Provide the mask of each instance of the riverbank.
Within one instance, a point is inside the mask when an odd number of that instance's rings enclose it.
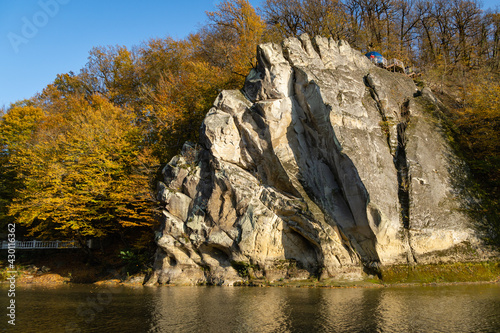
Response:
[[[6,279],[14,274],[16,283],[16,285],[36,285],[47,286],[68,284],[81,285],[107,285],[111,286],[128,285],[142,286],[145,278],[145,274],[139,274],[126,276],[122,276],[117,273],[99,277],[87,278],[96,270],[90,269],[83,273],[81,268],[75,271],[75,273],[61,274],[52,272],[45,267],[39,268],[33,265],[31,265],[26,267],[18,266],[14,270],[0,269],[0,284],[5,283],[11,283]],[[84,279],[81,277],[87,277]]]
[[[128,281],[132,284],[137,284],[141,285],[148,270],[142,269],[138,264],[134,265],[120,257],[119,250],[111,249],[106,253],[95,251],[91,257],[79,249],[69,249],[65,250],[21,251],[17,253],[14,270],[9,268],[10,264],[6,261],[7,255],[2,253],[0,257],[0,283],[13,274],[9,272],[15,272],[16,280],[16,285],[30,285],[87,284],[97,284],[115,280],[121,283]],[[143,279],[139,282],[140,276]]]
[[[463,284],[500,283],[500,261],[489,261],[488,262],[456,263],[418,265],[414,266],[408,265],[399,265],[386,267],[381,270],[380,276],[367,275],[364,280],[312,279],[303,280],[293,279],[282,279],[275,281],[270,281],[263,279],[251,279],[234,285],[237,286],[270,287],[321,288],[380,288],[392,286],[452,285]],[[132,275],[124,275],[118,270],[108,269],[107,274],[98,275],[95,268],[75,266],[72,272],[68,272],[66,267],[65,273],[55,272],[44,266],[40,268],[33,265],[25,267],[17,267],[16,274],[16,285],[49,285],[72,284],[89,284],[111,286],[142,286],[147,276],[144,272]],[[0,271],[0,282],[7,282],[8,270],[3,267]],[[93,279],[89,277],[93,274]]]
[[[300,280],[285,280],[270,282],[256,280],[250,281],[243,285],[260,286],[330,288],[375,288],[395,286],[449,285],[471,284],[492,283],[500,283],[500,261],[489,261],[487,262],[449,263],[418,265],[395,265],[382,268],[380,276],[367,276],[363,281],[356,281],[329,279],[317,280],[318,279]]]

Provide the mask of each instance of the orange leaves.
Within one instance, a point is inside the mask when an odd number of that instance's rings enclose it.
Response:
[[[9,206],[14,198],[16,189],[23,187],[21,179],[22,173],[16,168],[17,158],[24,147],[32,144],[31,139],[33,134],[36,130],[38,125],[45,117],[44,113],[41,108],[34,106],[29,100],[23,103],[18,103],[10,108],[8,112],[0,120],[0,224],[12,222],[12,218],[8,216]],[[34,162],[29,160],[21,160],[20,162],[28,165]]]
[[[92,92],[98,92],[106,97],[112,102],[118,105],[126,105],[131,103],[135,100],[134,95],[135,91],[139,85],[135,54],[123,46],[94,47],[90,52],[89,61],[86,66],[82,71],[81,76],[87,77],[87,86],[94,84],[91,88]]]
[[[242,40],[250,40],[255,37],[255,33],[262,33],[264,29],[264,25],[260,17],[256,14],[254,9],[247,0],[237,0],[235,1],[222,1],[217,7],[218,10],[214,12],[207,12],[208,19],[217,25],[218,25],[232,29]]]
[[[18,171],[22,176],[24,186],[17,191],[17,198],[10,206],[10,213],[22,224],[29,226],[32,234],[69,236],[73,235],[101,237],[109,233],[116,232],[122,227],[122,222],[126,222],[130,226],[148,226],[154,222],[151,210],[152,202],[147,195],[150,170],[145,170],[136,157],[147,153],[139,150],[137,129],[133,121],[133,114],[129,110],[115,106],[102,96],[94,95],[87,101],[81,98],[66,98],[63,110],[59,99],[55,98],[46,101],[47,115],[30,138],[32,145],[25,145],[12,157]]]
[[[255,63],[255,52],[257,44],[261,42],[265,29],[265,24],[261,17],[256,14],[254,9],[247,0],[237,0],[235,1],[223,1],[217,6],[218,10],[214,12],[207,12],[207,15],[212,25],[213,30],[206,33],[210,34],[214,34],[217,48],[211,50],[214,52],[224,52],[219,58],[225,59],[229,68],[232,73],[245,77],[248,73],[250,69]]]
[[[460,148],[467,159],[473,173],[491,197],[493,201],[497,200],[500,186],[500,85],[497,76],[483,73],[475,77],[471,75],[472,80],[464,87],[463,91],[464,107],[456,112],[455,124],[459,132],[457,139]]]
[[[2,149],[15,150],[17,146],[21,145],[26,142],[29,141],[33,132],[36,128],[38,123],[44,118],[44,113],[41,108],[29,105],[25,106],[13,106],[6,115],[2,118],[0,136],[0,141]]]
[[[466,106],[460,113],[458,124],[462,131],[467,136],[463,138],[467,141],[477,158],[483,158],[489,155],[500,155],[500,84],[492,78],[482,78],[482,81],[471,83],[466,89]]]
[[[212,23],[211,27],[202,28],[199,33],[191,35],[184,40],[174,40],[170,38],[150,40],[147,45],[140,50],[140,60],[142,111],[147,120],[149,139],[155,153],[164,164],[178,152],[184,142],[197,140],[200,126],[204,116],[211,106],[218,93],[224,89],[234,89],[242,87],[245,77],[253,65],[256,46],[260,40],[264,30],[264,24],[248,1],[240,0],[233,2],[224,1],[218,7],[218,12],[207,13]]]
[[[177,153],[185,141],[196,141],[202,120],[220,90],[226,88],[235,88],[231,83],[232,73],[228,73],[228,69],[219,67],[216,62],[212,62],[207,59],[200,35],[191,35],[188,39],[177,41],[170,38],[151,40],[141,51],[141,75],[143,82],[140,90],[142,99],[142,114],[148,121],[144,124],[147,126],[148,140],[154,152],[164,164]]]

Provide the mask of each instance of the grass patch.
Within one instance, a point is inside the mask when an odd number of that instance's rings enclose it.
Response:
[[[461,263],[439,264],[419,265],[415,266],[407,265],[398,265],[382,268],[382,281],[387,284],[408,283],[431,283],[454,282],[465,282],[496,281],[500,276],[500,262],[482,262],[480,263]]]
[[[253,273],[254,269],[258,269],[258,267],[249,263],[240,261],[235,261],[231,263],[231,265],[237,272],[240,276],[246,278],[253,279],[255,278]]]

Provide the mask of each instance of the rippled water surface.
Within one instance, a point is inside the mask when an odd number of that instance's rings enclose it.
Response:
[[[293,288],[198,287],[124,288],[120,287],[68,286],[50,288],[34,287],[18,287],[16,291],[16,325],[14,330],[8,325],[3,313],[1,327],[13,332],[264,332],[500,332],[500,285],[445,286],[369,289],[315,289]],[[6,297],[2,297],[2,304],[7,305]],[[6,290],[3,286],[0,292],[6,296]]]

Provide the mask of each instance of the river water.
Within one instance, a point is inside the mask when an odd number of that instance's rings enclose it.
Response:
[[[49,287],[16,287],[16,327],[7,324],[8,317],[4,315],[0,327],[8,332],[120,332],[333,332],[500,332],[500,285],[496,284],[476,285],[400,287],[369,289],[337,289],[230,287],[99,287],[84,285]],[[7,305],[7,289],[3,285],[0,289],[2,305]]]

